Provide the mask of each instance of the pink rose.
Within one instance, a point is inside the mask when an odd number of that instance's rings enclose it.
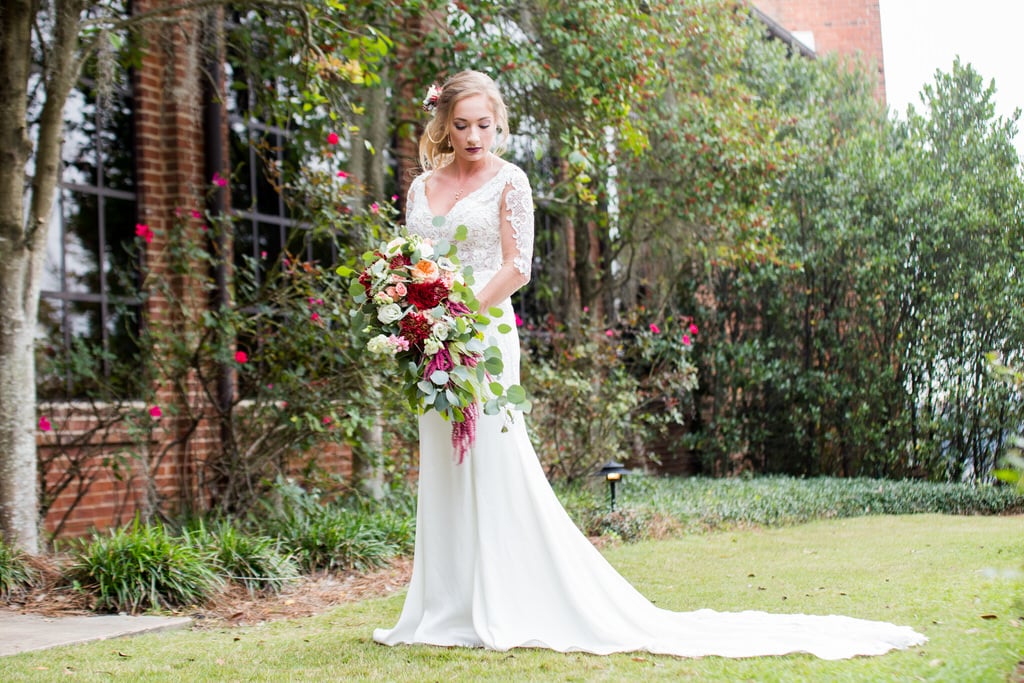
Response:
[[[153,230],[146,224],[140,224],[135,225],[135,235],[143,239],[147,243],[151,243],[154,236]]]
[[[692,323],[691,323],[689,327],[690,334],[695,335],[699,334],[698,333],[698,328],[696,324]]]
[[[650,331],[655,334],[659,334],[660,333],[660,329],[656,324],[652,323],[649,326]]]
[[[154,419],[158,419],[162,417],[162,409],[158,406],[153,406],[149,408],[149,413],[150,417]]]
[[[337,145],[339,142],[339,137],[336,132],[333,131],[328,134],[327,139],[327,143],[330,145]]]
[[[46,416],[42,416],[39,420],[39,424],[38,424],[40,431],[45,432],[49,432],[52,428],[51,423]]]
[[[240,350],[235,352],[234,358],[236,362],[243,364],[248,361],[248,357],[246,352]]]
[[[691,343],[691,339],[689,335],[685,334],[683,334],[682,339],[682,343],[688,347]]]

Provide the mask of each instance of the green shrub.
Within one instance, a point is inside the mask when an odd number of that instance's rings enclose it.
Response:
[[[304,571],[333,570],[364,570],[387,565],[390,559],[411,548],[414,536],[414,521],[384,507],[356,503],[354,507],[346,507],[342,501],[322,501],[320,492],[308,492],[292,483],[278,482],[274,499],[264,502],[264,513],[252,521],[263,533],[277,538],[285,550],[293,555]]]
[[[957,514],[1010,514],[1024,511],[1024,496],[1010,487],[939,483],[913,480],[853,479],[824,478],[803,479],[783,476],[715,479],[702,477],[674,478],[631,476],[623,488],[623,498],[629,505],[673,517],[690,528],[710,528],[748,524],[768,526],[798,523],[821,518],[839,518],[875,514],[905,514],[928,513]]]
[[[93,596],[96,609],[134,613],[151,608],[173,608],[202,602],[223,585],[213,554],[171,534],[162,524],[140,524],[137,519],[131,527],[117,529],[105,534],[94,534],[90,540],[78,542],[66,575],[77,587]]]
[[[185,532],[188,542],[205,552],[212,554],[219,569],[232,581],[239,583],[252,593],[261,592],[276,593],[297,580],[300,574],[297,564],[289,555],[281,553],[278,540],[257,534],[247,534],[230,522],[220,521],[211,528],[200,522],[197,528]]]
[[[37,577],[36,573],[29,564],[25,555],[0,541],[0,599],[6,599],[24,592],[32,586]]]
[[[589,536],[608,535],[628,541],[674,533],[751,525],[767,527],[801,523],[819,519],[843,518],[873,514],[897,515],[927,513],[970,515],[1018,514],[1024,511],[1024,494],[1011,486],[977,486],[969,484],[946,484],[912,480],[851,479],[823,478],[805,479],[781,476],[728,478],[685,477],[657,477],[634,474],[623,479],[618,490],[618,510],[611,514],[606,490],[593,485],[559,483],[554,487],[564,507],[578,527]]]
[[[693,406],[692,393],[697,385],[696,369],[690,360],[694,341],[690,318],[648,318],[641,310],[622,314],[614,326],[606,327],[586,313],[577,327],[553,324],[542,330],[527,328],[523,337],[530,357],[523,365],[523,382],[530,393],[534,409],[526,422],[548,477],[574,481],[592,474],[611,452],[636,463],[655,462],[675,451],[676,436],[685,430]]]

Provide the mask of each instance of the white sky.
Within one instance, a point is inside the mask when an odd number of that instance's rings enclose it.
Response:
[[[1024,41],[1021,34],[1024,29],[1024,0],[880,0],[887,103],[892,111],[904,118],[908,103],[921,110],[919,94],[924,84],[933,82],[936,69],[950,73],[955,56],[959,55],[962,62],[972,64],[987,83],[994,79],[996,88],[995,99],[997,115],[1008,117],[1017,108],[1024,110]],[[1019,121],[1016,148],[1024,155],[1024,135]]]

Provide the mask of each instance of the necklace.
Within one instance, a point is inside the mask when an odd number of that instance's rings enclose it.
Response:
[[[466,178],[465,183],[459,187],[455,193],[454,197],[455,203],[459,202],[462,196],[464,191],[465,185],[469,183],[474,177],[479,175],[479,172]],[[491,165],[491,160],[492,159],[488,158],[486,167],[483,173],[489,173]]]

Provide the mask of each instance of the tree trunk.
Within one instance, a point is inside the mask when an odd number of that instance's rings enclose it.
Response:
[[[375,200],[385,200],[385,185],[387,174],[387,161],[385,152],[390,142],[390,121],[387,98],[387,90],[383,83],[370,90],[367,102],[368,126],[367,137],[373,148],[373,154],[368,155],[366,174],[368,194]],[[384,83],[388,82],[388,72],[386,68],[380,72]]]
[[[0,61],[4,66],[0,81],[0,288],[0,466],[0,536],[5,542],[34,555],[39,550],[36,436],[36,387],[34,357],[34,336],[47,235],[59,176],[64,103],[81,69],[76,57],[82,1],[68,0],[54,5],[52,33],[43,72],[42,92],[46,94],[39,114],[38,136],[26,211],[25,179],[33,148],[27,132],[28,87],[32,71],[31,28],[36,19],[37,4],[24,0],[10,0],[0,15]]]

